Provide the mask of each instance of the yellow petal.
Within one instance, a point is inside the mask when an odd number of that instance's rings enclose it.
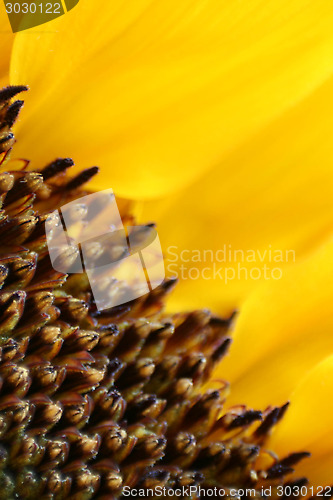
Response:
[[[270,284],[266,283],[259,287],[244,303],[237,322],[230,354],[221,364],[213,375],[213,379],[221,377],[231,381],[232,390],[230,404],[242,402],[251,406],[259,407],[285,403],[299,382],[315,364],[319,363],[329,352],[333,352],[333,321],[331,304],[333,293],[333,271],[332,267],[333,249],[332,238],[311,256],[296,264],[285,272],[285,276],[280,280]]]
[[[3,1],[0,4],[0,44],[1,48],[0,67],[0,88],[9,84],[9,67],[10,63],[11,51],[14,40],[14,36],[12,32],[8,17],[6,13],[5,7]]]
[[[281,117],[250,141],[226,157],[222,168],[216,168],[187,189],[160,201],[147,203],[142,218],[156,221],[166,257],[166,266],[170,274],[177,273],[182,280],[170,299],[170,308],[176,309],[208,306],[220,313],[228,313],[232,308],[241,307],[243,302],[260,281],[271,283],[285,269],[291,266],[323,241],[332,228],[333,206],[333,178],[332,174],[333,144],[331,137],[333,126],[333,114],[331,106],[333,89],[333,78],[310,96],[310,97]],[[265,264],[268,268],[265,276]]]
[[[282,455],[294,450],[309,450],[312,454],[312,458],[306,461],[297,468],[298,475],[307,475],[315,485],[323,486],[332,484],[333,457],[332,453],[333,445],[333,424],[332,420],[333,408],[333,356],[329,356],[310,371],[297,387],[291,398],[291,405],[283,419],[274,432],[269,445],[276,451]],[[307,358],[311,363],[311,354]]]
[[[333,67],[331,55],[333,47],[333,5],[331,0],[250,0],[243,2],[236,0],[159,0],[115,0],[97,7],[95,0],[81,0],[76,8],[64,16],[47,24],[47,31],[42,34],[30,30],[18,34],[15,42],[11,73],[12,83],[25,83],[31,86],[30,96],[26,100],[25,121],[19,126],[17,155],[31,157],[36,167],[57,156],[73,156],[81,167],[98,163],[103,170],[94,187],[110,185],[122,196],[135,198],[154,197],[179,189],[209,169],[221,163],[227,153],[310,93],[331,75]]]

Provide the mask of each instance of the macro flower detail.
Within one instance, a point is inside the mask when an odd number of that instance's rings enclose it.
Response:
[[[241,405],[223,410],[230,387],[222,380],[217,389],[203,390],[214,369],[226,353],[231,341],[230,333],[233,317],[219,318],[204,310],[169,315],[163,309],[165,296],[174,286],[174,280],[168,280],[149,294],[126,304],[101,312],[97,310],[85,274],[67,276],[53,270],[48,253],[44,228],[47,215],[61,205],[87,194],[85,184],[99,171],[95,166],[71,177],[68,173],[73,165],[72,160],[59,158],[40,170],[29,170],[25,161],[19,169],[11,169],[10,151],[14,143],[11,128],[22,106],[22,101],[12,99],[26,87],[7,87],[0,92],[0,138],[2,171],[0,175],[1,206],[0,311],[1,350],[0,365],[1,388],[0,397],[0,499],[115,499],[120,497],[124,486],[145,490],[159,486],[171,489],[199,486],[204,490],[219,488],[226,492],[226,498],[233,497],[232,491],[253,487],[259,499],[263,488],[272,488],[272,497],[277,497],[277,488],[282,485],[301,487],[307,485],[307,478],[297,476],[297,463],[310,454],[297,450],[281,458],[265,448],[271,430],[284,416],[289,404],[258,411]],[[132,215],[124,210],[123,221],[132,221]],[[72,254],[65,254],[62,259],[70,261]],[[191,498],[201,498],[195,492]]]

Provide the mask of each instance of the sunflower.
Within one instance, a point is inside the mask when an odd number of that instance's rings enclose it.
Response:
[[[169,268],[171,250],[179,265],[189,260],[199,272],[197,280],[185,275],[168,302],[170,312],[206,306],[229,318],[233,310],[239,309],[230,355],[215,370],[204,384],[221,386],[220,378],[232,381],[229,404],[245,404],[255,407],[276,405],[264,418],[291,400],[291,405],[267,445],[284,457],[290,450],[311,451],[313,457],[301,463],[296,471],[310,478],[312,484],[326,486],[332,483],[331,393],[333,368],[331,331],[332,241],[331,107],[333,31],[333,5],[327,0],[218,1],[214,0],[173,2],[144,0],[129,3],[118,0],[99,8],[91,0],[82,0],[73,11],[47,25],[11,36],[6,17],[2,16],[4,53],[1,63],[2,81],[29,85],[24,118],[16,124],[15,157],[31,159],[31,168],[38,171],[54,157],[74,157],[79,167],[99,164],[101,172],[89,183],[93,190],[111,184],[137,218],[157,221]],[[214,279],[213,268],[202,257],[207,249],[215,256],[224,247],[238,255],[227,262],[230,275],[244,267],[238,279]],[[281,257],[278,266],[280,278],[248,277],[258,263],[271,264],[271,251],[294,255],[291,260]],[[257,252],[256,261],[244,260],[244,252]],[[289,462],[266,465],[266,469],[289,467]]]
[[[1,443],[0,498],[6,500],[17,498],[32,500],[39,496],[44,499],[65,500],[111,499],[129,496],[190,496],[193,500],[208,496],[232,498],[269,496],[278,498],[290,490],[297,498],[308,484],[307,478],[294,475],[296,465],[310,454],[303,451],[289,453],[281,458],[267,448],[272,429],[283,417],[288,406],[268,407],[263,412],[240,405],[225,410],[224,405],[229,392],[228,384],[220,382],[219,387],[204,390],[214,370],[228,350],[233,317],[219,318],[204,310],[168,315],[163,309],[166,294],[173,286],[175,280],[169,280],[137,299],[99,310],[95,286],[100,287],[104,298],[123,294],[124,281],[115,279],[116,272],[106,284],[107,273],[90,288],[89,272],[69,276],[54,269],[46,235],[50,230],[57,231],[54,225],[55,208],[64,204],[70,207],[63,217],[76,231],[86,212],[92,214],[91,227],[100,224],[107,201],[97,196],[89,206],[84,185],[99,171],[95,166],[70,177],[65,173],[74,165],[70,158],[59,158],[38,171],[13,168],[9,153],[15,139],[10,129],[22,106],[22,100],[12,101],[16,94],[25,90],[25,86],[10,86],[0,91],[1,160],[6,169],[0,176],[2,211],[0,229],[2,236],[0,267],[1,283],[0,306],[1,355],[0,434]],[[89,253],[90,262],[98,265],[119,250],[119,243],[113,239],[104,245],[97,241],[85,240],[84,247]],[[60,267],[72,270],[76,266],[78,256],[71,245],[60,246]],[[148,243],[151,224],[129,233],[129,242],[137,240],[144,249]],[[125,206],[121,220],[126,224],[134,218]]]

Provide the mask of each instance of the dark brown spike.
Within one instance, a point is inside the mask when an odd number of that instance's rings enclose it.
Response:
[[[262,412],[260,411],[253,410],[249,410],[247,411],[246,411],[242,414],[235,417],[231,422],[227,424],[227,427],[230,431],[230,429],[234,429],[239,427],[243,427],[251,424],[256,421],[261,420],[262,420]]]
[[[0,103],[3,103],[8,101],[20,93],[28,90],[28,87],[23,85],[17,85],[15,86],[9,86],[4,88],[0,90]]]
[[[179,368],[177,375],[177,377],[185,377],[190,378],[195,381],[197,379],[201,377],[205,370],[207,364],[207,360],[205,356],[201,353],[192,353],[184,358],[183,362]]]
[[[290,403],[289,402],[279,408],[273,408],[265,417],[263,421],[256,431],[255,432],[255,436],[259,438],[263,436],[266,436],[270,431],[283,417],[288,408]]]
[[[212,357],[212,361],[213,365],[214,365],[221,361],[222,359],[227,353],[232,343],[232,339],[230,338],[226,338],[218,348],[213,352]]]
[[[150,322],[145,320],[139,319],[134,324],[130,325],[130,327],[126,329],[122,338],[113,353],[114,356],[123,358],[127,362],[133,361],[137,356],[145,342],[145,340],[148,336],[152,328]]]
[[[164,352],[165,346],[168,340],[174,333],[174,325],[168,322],[163,324],[152,325],[152,328],[141,349],[141,355],[145,357],[154,357],[156,360]]]
[[[187,415],[186,419],[189,425],[193,425],[209,419],[209,415],[218,410],[221,406],[220,393],[217,391],[212,391],[204,394],[200,397],[190,409]]]
[[[203,340],[204,334],[204,328],[208,325],[211,318],[211,313],[207,310],[198,310],[186,315],[183,322],[182,321],[178,327],[177,325],[174,335],[170,339],[167,345],[167,353],[177,348],[177,344],[179,343],[185,346],[189,346],[194,343],[198,343]]]
[[[70,158],[58,158],[42,169],[40,172],[42,174],[44,181],[46,181],[60,174],[61,173],[66,172],[66,170],[74,165],[74,161]]]
[[[10,128],[12,127],[17,119],[20,112],[24,104],[24,101],[20,100],[15,101],[12,105],[10,105],[7,110],[5,116],[5,124]]]
[[[285,458],[280,461],[280,465],[292,467],[294,466],[301,461],[306,458],[309,458],[312,454],[308,452],[299,452],[297,453],[293,453],[289,455]]]
[[[200,470],[220,464],[221,462],[225,460],[225,456],[229,454],[226,445],[222,442],[216,442],[201,450],[197,458],[192,465],[194,469]]]
[[[275,479],[282,478],[285,476],[294,472],[294,469],[288,466],[283,465],[279,463],[277,464],[276,464],[270,468],[264,473],[264,477],[267,479]]]
[[[88,182],[99,172],[99,168],[97,167],[92,167],[83,171],[71,180],[70,180],[66,186],[66,190],[69,191],[75,190],[81,187]]]

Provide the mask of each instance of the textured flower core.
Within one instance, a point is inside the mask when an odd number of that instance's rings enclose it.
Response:
[[[228,385],[222,381],[216,390],[202,391],[214,367],[225,354],[231,341],[229,334],[232,318],[220,319],[205,310],[168,316],[163,309],[164,299],[175,283],[169,280],[145,297],[101,313],[95,307],[85,274],[67,276],[54,271],[49,260],[44,227],[47,215],[58,207],[87,193],[82,186],[99,170],[93,167],[72,178],[67,172],[74,163],[69,159],[58,159],[39,171],[29,171],[27,161],[19,171],[8,158],[15,139],[10,130],[22,106],[22,101],[12,99],[25,87],[9,87],[0,91],[0,141],[2,172],[0,176],[0,228],[1,236],[0,259],[0,387],[0,499],[120,499],[123,486],[146,489],[160,486],[172,489],[198,485],[203,489],[224,488],[227,498],[232,497],[231,489],[254,488],[261,497],[261,488],[272,487],[272,497],[277,496],[276,487],[286,484],[300,486],[307,484],[307,480],[296,476],[293,467],[308,453],[293,453],[281,459],[264,448],[270,431],[282,417],[287,407],[277,408],[271,407],[262,412],[240,406],[224,411],[223,407],[228,393]],[[126,210],[122,214],[124,224],[134,220]],[[72,257],[69,252],[62,257],[69,262]]]

